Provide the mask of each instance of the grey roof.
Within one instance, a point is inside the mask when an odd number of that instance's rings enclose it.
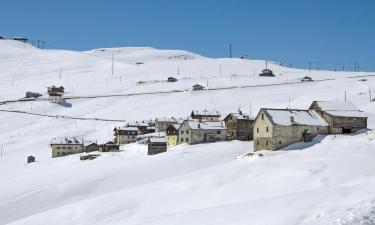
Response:
[[[314,110],[309,110],[287,109],[264,109],[264,108],[260,110],[260,113],[264,111],[268,114],[272,122],[275,124],[286,126],[293,125],[297,125],[320,126],[328,126],[327,122]]]
[[[77,137],[57,137],[59,138],[55,138],[51,140],[51,144],[73,144],[82,145],[83,143],[82,144],[82,139]]]
[[[251,115],[240,113],[242,114],[238,113],[229,113],[227,117],[230,115],[234,116],[235,117],[240,120],[254,120],[255,118],[256,117],[250,116]]]
[[[190,120],[185,120],[184,123],[186,123],[191,129],[195,130],[199,129],[212,130],[225,130],[227,129],[224,124],[224,123],[220,121],[214,122],[208,121]]]
[[[310,109],[314,104],[314,103],[323,111],[329,114],[334,116],[349,117],[363,117],[368,118],[367,114],[362,111],[359,110],[353,103],[348,101],[346,102],[326,101],[314,101],[311,106]]]
[[[219,111],[209,111],[205,109],[206,110],[201,111],[197,110],[193,110],[192,113],[197,116],[197,115],[200,116],[218,116],[220,117],[221,115]]]

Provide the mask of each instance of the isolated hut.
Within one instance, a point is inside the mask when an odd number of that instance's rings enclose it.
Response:
[[[192,86],[193,90],[194,91],[203,90],[204,88],[204,86],[197,84],[196,84]]]
[[[28,156],[27,159],[27,163],[31,163],[35,162],[35,157],[33,156]]]
[[[267,69],[263,69],[265,70],[262,70],[260,74],[259,75],[259,76],[266,77],[274,77],[275,76],[272,71],[273,70]]]

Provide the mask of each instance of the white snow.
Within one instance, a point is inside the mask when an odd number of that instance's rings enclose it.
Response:
[[[282,125],[286,126],[295,124],[300,125],[322,126],[328,126],[327,122],[315,111],[313,110],[306,110],[284,109],[264,109],[264,111],[270,115],[272,120],[275,124]]]
[[[223,116],[239,108],[245,113],[254,116],[260,108],[285,108],[289,106],[289,96],[291,108],[308,108],[313,100],[328,101],[343,101],[346,89],[346,98],[369,116],[368,125],[370,129],[375,128],[375,102],[369,102],[368,89],[375,90],[375,73],[356,72],[310,71],[283,67],[274,63],[267,64],[276,77],[258,77],[266,62],[261,60],[225,59],[213,59],[178,50],[161,50],[150,48],[120,48],[79,52],[60,50],[41,50],[21,42],[0,39],[0,101],[22,98],[26,91],[40,92],[46,97],[47,86],[65,86],[65,96],[93,96],[116,95],[112,97],[67,99],[72,107],[66,107],[44,101],[8,103],[0,106],[0,145],[2,152],[0,159],[0,224],[23,225],[55,224],[96,225],[121,224],[166,225],[205,224],[225,225],[242,224],[272,225],[349,224],[372,223],[375,194],[375,133],[371,130],[354,135],[317,136],[312,143],[298,143],[276,152],[262,151],[263,157],[237,157],[253,151],[251,142],[232,141],[189,146],[185,144],[170,148],[165,153],[151,156],[147,156],[147,146],[135,143],[121,146],[121,152],[103,153],[95,160],[81,161],[78,154],[51,159],[50,140],[55,137],[76,136],[102,144],[113,139],[113,128],[127,123],[96,120],[75,120],[60,116],[110,119],[130,121],[146,121],[159,117],[187,118],[193,109],[206,109],[210,111],[220,111]],[[192,92],[191,85],[201,82],[209,90]],[[23,111],[39,114],[57,115],[53,117],[14,113],[6,111]],[[36,163],[26,164],[26,158],[29,154],[36,157]],[[317,82],[298,82],[304,76],[309,76]],[[179,81],[172,83],[165,82],[168,76],[175,76]],[[171,91],[179,92],[140,95],[133,94]],[[112,76],[112,53],[114,57],[114,73]]]

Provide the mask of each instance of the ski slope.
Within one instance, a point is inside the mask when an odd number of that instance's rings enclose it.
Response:
[[[163,50],[142,47],[101,49],[79,52],[60,50],[42,50],[20,42],[0,39],[0,101],[21,99],[27,91],[36,91],[46,95],[46,87],[52,85],[64,85],[68,96],[100,96],[119,95],[111,97],[67,99],[72,107],[65,107],[44,101],[8,103],[0,106],[0,110],[14,110],[53,115],[57,117],[44,117],[0,111],[0,144],[2,148],[0,165],[0,224],[164,224],[260,224],[367,224],[373,224],[375,201],[375,133],[370,130],[353,135],[319,136],[310,144],[298,143],[278,152],[262,152],[264,157],[238,157],[253,151],[252,142],[241,142],[237,141],[189,146],[185,145],[176,146],[165,153],[153,156],[146,156],[146,146],[139,144],[124,145],[120,153],[107,153],[92,161],[82,163],[77,155],[52,159],[49,145],[51,138],[68,135],[82,136],[85,141],[105,142],[112,139],[114,126],[123,125],[119,122],[69,119],[58,116],[114,119],[127,121],[152,119],[165,116],[186,117],[194,109],[218,110],[224,115],[240,108],[245,112],[255,115],[261,107],[284,108],[290,104],[292,108],[307,108],[313,100],[342,100],[346,97],[369,115],[368,125],[370,129],[375,127],[375,104],[369,102],[369,88],[375,90],[375,73],[355,72],[312,71],[284,67],[276,63],[268,63],[269,68],[277,75],[271,79],[256,75],[266,66],[263,60],[227,59],[214,59],[179,50]],[[191,86],[198,83],[212,90],[191,92]],[[25,164],[27,155],[35,155],[37,163]],[[299,82],[306,75],[322,82]],[[180,79],[175,83],[165,82],[170,75]],[[157,93],[181,89],[181,92]],[[140,95],[131,95],[144,92],[156,94]]]

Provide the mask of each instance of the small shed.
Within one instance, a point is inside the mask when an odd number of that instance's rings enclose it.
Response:
[[[95,143],[92,143],[90,144],[86,146],[85,145],[85,150],[86,152],[90,152],[99,151],[99,145]]]
[[[197,84],[196,84],[192,86],[193,90],[193,91],[202,90],[204,89],[204,86]]]
[[[276,75],[274,75],[272,70],[268,69],[264,69],[264,71],[263,69],[259,75],[260,76],[270,77],[274,77]]]
[[[27,159],[27,163],[31,163],[35,162],[35,157],[33,156],[28,156]]]
[[[34,92],[32,92],[28,91],[27,93],[26,91],[25,98],[38,98],[42,96],[41,94]]]
[[[148,155],[152,155],[162,153],[167,151],[167,143],[165,139],[163,138],[151,138],[148,142]]]
[[[301,78],[301,82],[311,82],[314,80],[310,77],[308,76],[304,76],[306,77]]]
[[[100,152],[104,152],[119,151],[119,145],[118,145],[111,141],[108,142],[104,144],[99,145],[99,150]]]
[[[167,82],[176,82],[179,80],[176,78],[172,77],[168,77]]]

